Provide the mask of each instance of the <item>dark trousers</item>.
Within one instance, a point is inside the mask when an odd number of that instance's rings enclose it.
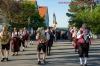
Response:
[[[19,43],[20,48],[21,47],[21,43],[24,48],[25,46],[25,40],[20,38]]]
[[[83,44],[79,44],[78,51],[79,49],[79,57],[83,57],[84,54],[86,58],[87,57],[88,57],[89,45],[90,44],[85,43]]]
[[[30,41],[33,41],[34,40],[34,36],[32,34],[30,37]]]
[[[51,55],[50,54],[51,47],[47,45],[47,55]]]
[[[47,45],[47,55],[50,55],[51,48],[52,46],[52,42],[49,41]]]

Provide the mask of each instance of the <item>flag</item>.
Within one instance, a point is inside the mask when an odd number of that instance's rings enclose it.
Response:
[[[53,23],[56,23],[56,17],[54,12],[53,17]]]

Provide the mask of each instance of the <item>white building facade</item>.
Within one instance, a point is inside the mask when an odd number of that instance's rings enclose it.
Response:
[[[96,4],[100,4],[100,0],[94,0],[92,1]]]

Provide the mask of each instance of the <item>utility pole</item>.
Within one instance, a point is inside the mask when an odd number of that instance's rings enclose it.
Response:
[[[91,13],[93,9],[94,0],[91,0],[91,6],[90,4],[91,9]]]
[[[28,30],[29,28],[30,20],[30,16],[28,19]]]
[[[93,8],[92,4],[91,3],[91,13]]]

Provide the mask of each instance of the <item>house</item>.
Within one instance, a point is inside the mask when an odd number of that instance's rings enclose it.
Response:
[[[38,0],[29,0],[30,3],[35,5],[36,9],[42,18],[43,17],[45,20],[44,24],[45,23],[48,28],[49,26],[49,20],[48,7],[46,6],[38,6],[37,1]],[[26,0],[22,0],[24,1]]]
[[[45,19],[45,23],[48,28],[49,26],[49,20],[48,7],[46,6],[40,6],[38,9],[38,11],[41,17],[43,17]]]
[[[96,4],[100,4],[100,0],[94,0],[92,1]]]

